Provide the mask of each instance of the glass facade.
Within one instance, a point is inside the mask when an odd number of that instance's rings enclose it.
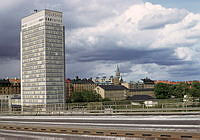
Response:
[[[49,10],[44,10],[39,12],[38,12],[31,15],[22,19],[21,38],[21,73],[22,85],[21,83],[22,104],[23,106],[34,105],[42,105],[60,103],[64,103],[64,94],[65,86],[64,82],[65,76],[65,37],[64,33],[65,29],[62,23],[62,14],[63,13]]]

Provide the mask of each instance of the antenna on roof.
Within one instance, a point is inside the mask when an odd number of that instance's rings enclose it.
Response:
[[[34,13],[37,13],[39,11],[36,9],[35,8]]]

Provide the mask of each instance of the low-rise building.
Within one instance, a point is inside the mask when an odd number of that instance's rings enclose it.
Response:
[[[128,88],[129,89],[144,89],[144,83],[142,82],[134,82],[132,81],[128,83],[126,82],[122,82],[124,83],[120,84]]]
[[[0,82],[0,109],[4,111],[9,110],[12,108],[12,98],[17,97],[15,96],[20,96],[21,91],[20,90],[20,80],[18,79],[1,79]],[[21,100],[19,100],[20,102],[21,104]]]
[[[7,95],[20,94],[20,82],[19,80],[11,79],[4,79],[0,80],[0,95]]]
[[[73,85],[70,79],[66,79],[68,80],[65,80],[65,85],[66,83],[65,89],[65,94],[66,92],[65,96],[67,102],[68,100],[72,95],[73,91]]]
[[[98,84],[96,84],[91,80],[93,79],[89,79],[83,78],[85,79],[81,79],[77,77],[75,78],[77,79],[71,79],[73,80],[67,79],[66,82],[66,99],[69,99],[72,95],[73,93],[87,91],[93,91],[94,89],[97,85]]]
[[[123,85],[128,88],[131,89],[151,89],[149,88],[154,89],[154,85],[155,85],[153,80],[150,79],[146,77],[147,78],[141,79],[142,81],[135,82],[133,81],[128,82],[130,83],[124,82],[120,84]]]
[[[146,89],[152,88],[153,89],[155,84],[154,81],[147,77],[143,79],[141,79],[143,82],[145,90]]]
[[[108,77],[104,76],[102,77],[97,77],[93,79],[92,79],[95,84],[102,85],[113,85],[113,81],[114,77],[112,76]]]
[[[127,93],[128,96],[137,95],[147,95],[155,97],[153,96],[155,96],[154,91],[154,89],[150,88],[144,88],[140,89],[129,89]]]
[[[90,79],[85,79],[87,78],[83,79],[73,79],[71,82],[73,86],[72,92],[76,92],[89,91],[93,91],[96,86],[96,84]]]
[[[92,79],[94,83],[96,83],[98,85],[121,85],[121,84],[123,81],[120,71],[118,66],[116,67],[115,76],[106,77],[106,76],[101,77],[97,77],[94,79]]]
[[[0,113],[5,111],[9,111],[9,110],[11,107],[10,101],[8,97],[7,96],[5,97],[1,96],[0,99]]]
[[[155,96],[154,93],[154,81],[148,78],[140,79],[143,81],[141,82],[134,82],[132,81],[128,83],[126,82],[124,82],[120,85],[122,85],[129,89],[127,93],[127,96],[138,95],[144,95]]]
[[[103,99],[107,98],[113,100],[125,100],[127,95],[128,89],[125,87],[121,85],[101,85],[97,86],[94,90],[99,94],[100,94]]]

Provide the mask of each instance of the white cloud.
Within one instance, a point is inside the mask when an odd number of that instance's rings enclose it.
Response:
[[[72,26],[82,27],[83,26],[85,27],[94,26],[103,20],[104,20],[111,17],[116,16],[125,10],[126,10],[129,5],[137,4],[142,2],[142,0],[83,0],[64,0],[65,7],[62,9],[66,11],[65,12],[66,17],[70,18],[72,18],[68,20],[72,20]]]
[[[87,40],[87,41],[90,45],[94,45],[97,44],[98,40],[98,39],[92,36],[89,36]]]
[[[176,48],[175,51],[175,55],[179,58],[187,61],[191,61],[192,59],[193,52],[190,48],[182,47],[178,47],[180,48]]]
[[[188,13],[186,10],[173,9],[169,8],[169,9],[163,7],[159,5],[154,5],[150,3],[145,3],[143,8],[145,12],[141,13],[144,15],[140,16],[143,18],[139,21],[138,25],[140,29],[156,29],[164,27],[168,24],[172,24],[178,22],[184,18]]]
[[[200,41],[198,37],[200,36],[200,31],[199,33],[200,25],[200,14],[195,14],[191,13],[186,16],[186,17],[175,24],[168,24],[164,29],[160,30],[158,38],[151,46],[155,48],[164,47],[174,47],[172,48],[180,47],[184,45],[184,47],[192,46],[199,42]]]
[[[160,79],[171,78],[175,77],[167,73],[173,68],[169,65],[171,60],[171,65],[174,65],[174,61],[177,61],[177,67],[186,61],[195,61],[195,63],[199,61],[199,59],[194,59],[197,55],[199,50],[194,51],[196,47],[195,45],[200,42],[200,14],[195,14],[185,10],[180,9],[168,8],[163,7],[160,5],[156,5],[149,3],[139,3],[131,6],[124,11],[117,15],[114,15],[101,21],[94,26],[88,27],[83,27],[72,31],[69,37],[71,44],[71,48],[77,47],[77,45],[87,49],[92,47],[94,49],[98,49],[100,48],[105,50],[109,47],[118,47],[126,49],[133,49],[137,50],[150,51],[163,49],[168,50],[169,55],[173,58],[164,58],[159,53],[157,57],[153,56],[148,59],[153,59],[149,63],[139,64],[134,63],[138,60],[126,60],[122,63],[126,63],[133,69],[127,74],[125,74],[127,79],[136,78],[150,75],[151,76]],[[164,63],[160,65],[155,63],[159,60],[154,59],[157,58],[161,61],[165,62],[165,59],[169,59],[169,62],[166,63],[167,67],[164,66]],[[103,62],[101,65],[106,72],[108,68],[102,66],[107,62]],[[112,59],[111,62],[116,63],[120,63]],[[145,70],[144,68],[151,69],[151,71]],[[125,53],[123,57],[127,57]],[[110,52],[111,57],[113,52]],[[135,69],[133,65],[136,65]],[[80,56],[81,58],[81,51]]]
[[[187,15],[190,13],[184,10],[174,9],[168,9],[163,7],[159,5],[155,5],[148,3],[144,4],[140,4],[131,6],[124,12],[121,15],[112,17],[103,21],[99,23],[93,27],[82,28],[77,30],[74,30],[71,34],[72,37],[76,37],[70,39],[71,41],[84,43],[88,44],[83,40],[87,40],[88,36],[92,36],[98,38],[102,38],[101,42],[102,41],[107,41],[109,40],[113,42],[117,45],[122,46],[133,48],[134,47],[144,47],[140,49],[149,48],[162,48],[174,46],[179,47],[175,44],[192,44],[196,43],[199,39],[192,39],[188,37],[192,36],[196,35],[196,36],[200,35],[200,32],[190,33],[191,28],[184,29],[185,26],[189,26],[192,22],[195,27],[199,24],[200,20],[197,18],[198,16],[193,14],[194,16],[192,21],[190,18],[191,14]],[[141,28],[146,28],[148,29],[153,28],[150,30],[141,30]],[[190,19],[190,22],[186,21]]]

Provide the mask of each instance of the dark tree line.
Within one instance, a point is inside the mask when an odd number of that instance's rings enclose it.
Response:
[[[73,103],[88,102],[100,102],[105,101],[109,101],[111,100],[106,98],[104,99],[102,98],[100,94],[99,94],[94,91],[84,91],[80,92],[74,92],[70,98],[70,99],[67,100],[68,103]]]
[[[198,82],[193,82],[192,84],[182,83],[174,85],[161,83],[155,85],[155,87],[154,92],[157,98],[160,99],[167,99],[172,97],[172,96],[176,98],[183,98],[185,94],[186,95],[189,95],[193,97],[200,97],[200,83]]]

